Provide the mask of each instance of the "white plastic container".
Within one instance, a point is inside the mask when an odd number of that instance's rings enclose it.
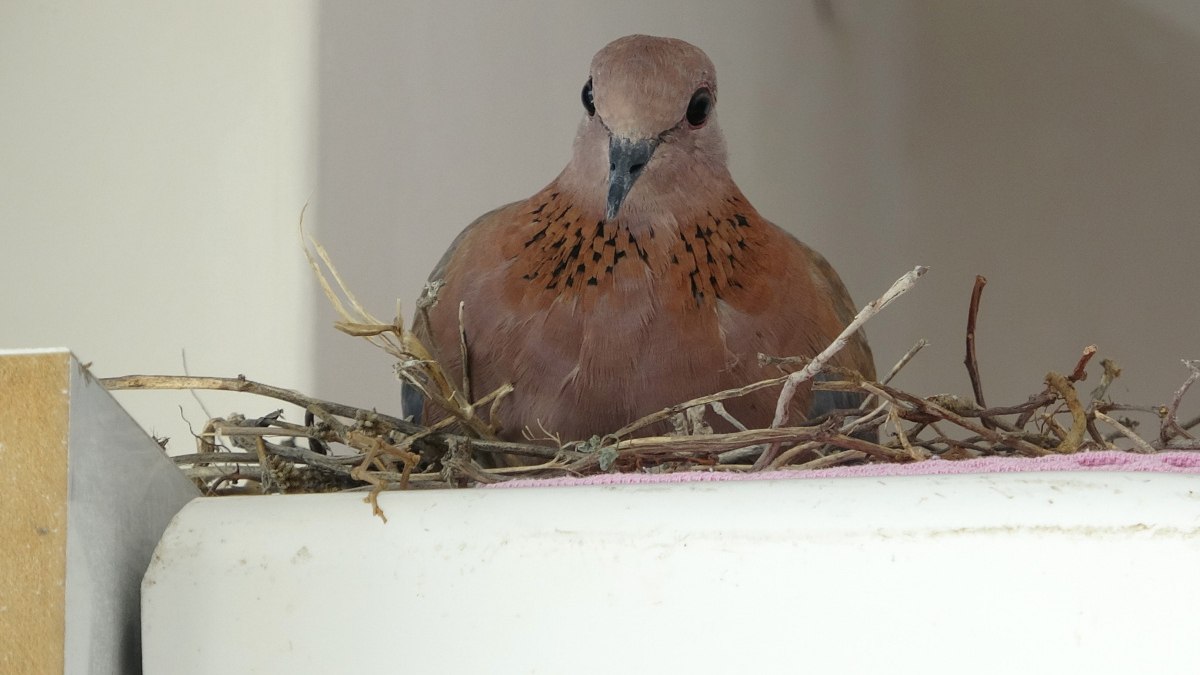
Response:
[[[379,498],[389,522],[375,518],[359,494],[196,499],[179,514],[158,548],[143,586],[145,673],[631,673],[954,672],[1200,673],[1200,484],[1195,476],[1096,472],[752,481],[744,482],[386,493]]]

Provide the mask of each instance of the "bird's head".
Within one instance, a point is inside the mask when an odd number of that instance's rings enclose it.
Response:
[[[606,220],[613,221],[623,209],[640,209],[634,204],[659,197],[685,197],[679,191],[698,186],[693,178],[725,171],[725,151],[723,138],[716,122],[717,86],[714,65],[700,49],[682,40],[632,34],[612,42],[595,55],[581,96],[585,114],[578,133],[573,163],[592,186],[604,185],[604,208]]]

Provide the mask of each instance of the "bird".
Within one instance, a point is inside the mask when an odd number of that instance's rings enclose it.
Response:
[[[461,379],[465,352],[472,391],[487,393],[507,383],[514,388],[493,410],[499,439],[524,440],[537,429],[559,442],[606,435],[645,415],[700,396],[778,376],[779,372],[759,363],[758,354],[813,357],[833,341],[854,317],[855,309],[844,283],[824,257],[758,213],[730,176],[724,137],[717,123],[718,88],[714,65],[702,50],[680,39],[632,34],[609,43],[594,56],[581,95],[583,111],[568,164],[548,185],[527,199],[501,206],[476,219],[459,234],[431,272],[413,330],[454,382]],[[778,389],[766,389],[723,402],[728,413],[748,428],[764,428],[772,422]],[[859,403],[858,395],[801,388],[792,403],[793,419],[811,418]],[[831,362],[871,380],[876,375],[870,347],[860,330]],[[431,424],[445,415],[410,385],[402,395],[403,412]],[[668,431],[665,421],[634,433],[657,436]],[[720,417],[711,424],[718,431],[734,430]]]

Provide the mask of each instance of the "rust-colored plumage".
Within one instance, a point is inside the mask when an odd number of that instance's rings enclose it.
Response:
[[[570,441],[610,432],[643,415],[687,399],[777,375],[758,364],[757,353],[813,356],[835,338],[855,313],[848,293],[832,267],[818,254],[762,217],[748,202],[727,173],[724,143],[715,115],[716,83],[713,65],[700,50],[681,40],[631,35],[611,43],[595,56],[584,92],[585,111],[570,163],[554,181],[529,199],[504,206],[479,218],[460,235],[430,276],[441,283],[427,324],[418,319],[417,331],[452,374],[461,374],[458,309],[462,300],[473,388],[479,394],[510,382],[516,389],[498,406],[503,438],[518,439],[524,427],[549,430]],[[750,427],[770,424],[777,391],[765,390],[725,404],[731,414]],[[860,334],[834,362],[874,377],[870,350]],[[807,389],[796,398],[797,419],[836,405],[831,395],[815,402]],[[427,422],[440,412],[427,410]]]

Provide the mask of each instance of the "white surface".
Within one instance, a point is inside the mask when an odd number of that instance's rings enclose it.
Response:
[[[40,348],[0,348],[0,357],[11,356],[31,355],[60,354],[68,353],[69,349],[65,347],[42,347]]]
[[[140,581],[160,536],[174,514],[189,500],[199,496],[199,490],[163,455],[162,451],[75,359],[70,359],[70,414],[69,418],[65,662],[65,673],[136,673],[140,657]]]
[[[390,520],[384,525],[355,494],[195,500],[182,511],[166,533],[143,584],[145,673],[607,673],[862,672],[1193,673],[1200,669],[1200,582],[1200,484],[1194,476],[1143,474],[1060,473],[813,480],[674,485],[387,493],[379,499]]]

